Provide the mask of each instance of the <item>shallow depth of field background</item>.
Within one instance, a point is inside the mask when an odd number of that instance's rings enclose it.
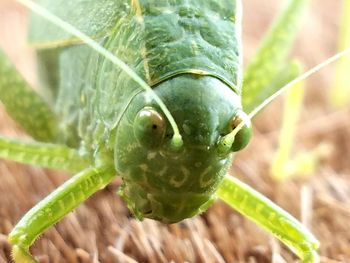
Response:
[[[149,220],[139,222],[132,217],[122,201],[115,193],[120,182],[118,178],[114,183],[95,195],[42,236],[33,246],[32,251],[42,262],[216,262],[271,262],[273,254],[276,262],[292,262],[297,261],[290,251],[252,223],[219,201],[207,213],[174,225],[166,225]],[[294,147],[294,153],[313,150],[322,143],[327,146],[328,151],[321,160],[314,174],[306,178],[294,178],[281,183],[274,182],[269,176],[269,167],[277,146],[283,101],[281,97],[255,118],[254,138],[248,148],[237,155],[232,167],[231,173],[256,188],[298,218],[303,214],[306,222],[321,242],[320,254],[322,262],[350,262],[350,139],[350,107],[334,111],[329,105],[329,93],[332,83],[335,67],[331,66],[307,80],[304,107],[298,126]],[[0,262],[10,262],[10,248],[6,240],[6,236],[13,226],[26,211],[68,178],[68,174],[0,160]],[[300,33],[293,54],[299,58],[308,68],[322,61],[336,52],[341,0],[313,0],[312,4],[303,20]],[[36,83],[33,53],[25,44],[26,10],[11,0],[0,0],[0,47],[4,49],[31,83]],[[244,19],[243,34],[245,63],[252,57],[261,38],[272,19],[281,6],[281,0],[244,0]],[[0,134],[13,137],[27,138],[0,106]],[[301,203],[307,208],[301,210]]]

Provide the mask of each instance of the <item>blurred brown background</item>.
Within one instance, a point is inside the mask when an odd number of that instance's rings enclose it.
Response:
[[[132,218],[124,204],[115,193],[119,180],[104,190],[95,195],[53,228],[46,232],[34,245],[32,251],[42,262],[226,262],[271,262],[273,254],[275,262],[293,262],[297,260],[289,250],[277,242],[262,230],[220,202],[216,204],[206,213],[178,224],[168,226],[149,220],[139,222]],[[282,183],[276,183],[269,176],[269,166],[277,145],[278,132],[280,125],[283,99],[279,98],[258,116],[255,121],[254,139],[247,149],[238,155],[232,167],[232,173],[266,195],[299,219],[301,212],[301,204],[312,204],[302,214],[308,218],[307,223],[321,242],[320,254],[322,262],[350,262],[350,167],[349,163],[350,151],[350,121],[348,108],[338,111],[330,109],[328,99],[334,71],[333,65],[307,80],[305,104],[295,140],[295,152],[314,149],[321,143],[326,143],[332,149],[322,161],[313,175],[307,178],[295,178]],[[10,262],[10,248],[6,240],[6,236],[14,225],[27,210],[68,178],[66,174],[0,160],[0,262]],[[322,61],[336,52],[341,0],[313,0],[308,12],[304,18],[294,53],[308,68]],[[26,10],[11,0],[0,0],[0,47],[5,50],[30,83],[36,84],[34,56],[31,49],[26,46],[25,41]],[[246,63],[252,57],[265,30],[281,6],[281,0],[244,0],[244,19],[243,34],[245,59]],[[15,137],[25,136],[0,106],[0,134]]]

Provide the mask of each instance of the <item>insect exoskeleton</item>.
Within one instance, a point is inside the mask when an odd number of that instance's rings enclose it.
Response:
[[[130,103],[119,123],[116,130],[115,143],[115,165],[117,170],[123,178],[123,186],[120,191],[128,206],[138,218],[148,217],[168,223],[174,223],[195,215],[206,210],[215,199],[215,193],[231,162],[233,152],[242,148],[248,143],[250,136],[250,124],[241,108],[240,96],[220,80],[212,76],[207,76],[191,74],[180,74],[157,85],[154,90],[165,103],[176,121],[182,136],[183,144],[176,147],[172,144],[173,131],[156,102],[145,92],[139,93]],[[221,138],[231,132],[239,120],[245,121],[244,125],[235,138],[237,143],[223,146]]]

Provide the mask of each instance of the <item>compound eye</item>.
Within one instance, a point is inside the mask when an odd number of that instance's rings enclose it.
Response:
[[[235,152],[241,150],[246,147],[249,142],[251,138],[252,134],[251,122],[247,114],[241,110],[239,110],[231,120],[229,126],[230,124],[230,129],[231,131],[235,129],[237,127],[243,122],[243,126],[236,135],[233,143],[231,147],[231,151]]]
[[[163,141],[165,135],[166,127],[166,123],[164,119],[161,114],[157,112],[154,108],[150,107],[146,107],[138,112],[134,121],[134,133],[138,141],[144,146],[151,148],[155,148],[161,145]]]

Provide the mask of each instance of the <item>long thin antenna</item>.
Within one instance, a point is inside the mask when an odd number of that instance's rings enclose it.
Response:
[[[334,55],[321,63],[310,69],[284,86],[269,97],[266,99],[251,112],[247,115],[251,118],[252,118],[261,110],[276,98],[283,93],[292,87],[296,84],[306,79],[310,76],[316,73],[330,64],[349,54],[350,54],[350,47]]]
[[[147,83],[141,78],[127,65],[121,60],[88,36],[74,27],[70,24],[64,21],[41,6],[30,0],[15,0],[27,7],[32,11],[59,27],[71,34],[82,40],[86,44],[124,71],[128,75],[138,84],[146,91],[150,93],[153,98],[158,104],[162,110],[169,121],[174,132],[174,137],[173,135],[172,142],[175,147],[182,144],[182,138],[179,131],[178,127],[173,117],[170,112],[162,101]]]
[[[284,86],[269,97],[266,99],[251,112],[247,115],[251,119],[260,111],[280,95],[285,92],[296,84],[304,80],[327,66],[332,63],[349,54],[350,54],[350,47],[338,53],[337,53],[321,63],[310,69],[293,80]],[[226,144],[232,144],[236,135],[239,131],[245,125],[242,121],[237,127],[223,138]]]

